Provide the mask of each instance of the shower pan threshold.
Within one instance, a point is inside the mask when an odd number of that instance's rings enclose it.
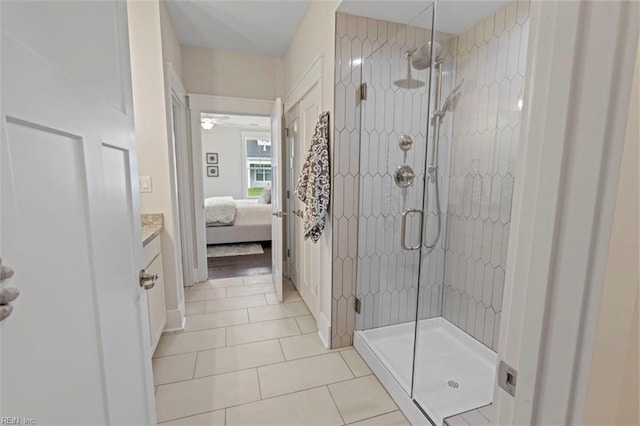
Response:
[[[410,396],[414,334],[414,323],[410,322],[367,330],[355,332],[353,344],[413,425],[442,425],[444,418],[492,403],[497,355],[494,352],[443,318],[439,317],[419,321],[418,345],[415,363],[416,377],[413,402]],[[421,410],[429,417],[430,422],[424,415]]]

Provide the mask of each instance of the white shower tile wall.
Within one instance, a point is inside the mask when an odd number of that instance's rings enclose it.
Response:
[[[424,244],[422,252],[422,264],[420,272],[420,287],[418,309],[418,319],[426,319],[443,315],[442,294],[444,287],[444,278],[446,238],[446,232],[448,220],[448,202],[451,146],[454,118],[453,114],[446,114],[441,125],[439,141],[438,175],[439,193],[441,208],[441,235],[432,249],[427,248],[435,239],[437,235],[438,219],[436,205],[437,200],[434,182],[430,181],[424,194],[425,228]],[[457,36],[438,31],[434,33],[435,40],[441,47],[440,60],[443,68],[442,99],[446,97],[454,87],[454,75],[452,71],[455,67],[455,54],[457,47]],[[434,69],[432,77],[432,84],[429,117],[436,109],[434,93],[436,89],[436,74]],[[433,147],[432,140],[434,136],[432,125],[428,131],[429,147]],[[429,163],[433,164],[432,158],[433,153],[430,148],[427,157]]]
[[[369,328],[416,320],[419,253],[402,250],[400,246],[401,211],[407,208],[422,208],[425,155],[428,120],[427,108],[429,84],[407,90],[393,83],[407,78],[407,61],[403,55],[407,50],[424,45],[430,37],[430,31],[415,27],[338,13],[336,17],[336,58],[334,180],[333,219],[339,232],[334,240],[332,347],[351,345],[354,328]],[[417,174],[415,185],[403,191],[392,182],[395,169],[402,163],[410,164]],[[443,285],[444,243],[440,242],[435,251],[441,261],[440,275],[425,276],[425,280],[440,288],[435,290],[439,295]],[[401,132],[411,136],[415,142],[405,158],[397,143]],[[418,241],[418,219],[410,219],[407,235],[413,236],[413,245]],[[425,303],[422,314],[432,316],[441,315],[441,307]],[[361,103],[357,98],[358,88],[363,81],[367,83],[367,100]],[[430,72],[412,70],[412,79],[425,83]],[[362,302],[362,314],[356,316],[354,306],[356,293]],[[441,164],[449,164],[448,149],[441,149]],[[447,180],[448,168],[444,166],[439,172],[441,181]],[[449,191],[442,191],[445,201]],[[430,216],[429,223],[435,223]]]
[[[355,325],[355,282],[357,262],[358,201],[359,199],[359,148],[360,102],[357,96],[361,80],[360,62],[363,56],[363,46],[367,55],[380,44],[378,40],[378,26],[369,25],[369,19],[338,13],[336,17],[335,57],[335,88],[333,174],[332,219],[335,229],[333,244],[331,347],[336,348],[351,345],[353,332]]]
[[[464,78],[466,84],[455,108],[451,157],[449,197],[444,276],[445,288],[443,312],[444,317],[492,349],[496,351],[502,308],[502,302],[514,180],[518,156],[521,112],[527,48],[529,17],[529,1],[513,1],[493,15],[459,35],[455,61],[457,82]]]

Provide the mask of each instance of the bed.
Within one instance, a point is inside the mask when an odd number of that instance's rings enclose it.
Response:
[[[213,197],[205,200],[206,238],[208,245],[246,242],[271,241],[271,217],[272,205],[260,203],[256,200],[235,200],[230,197]]]

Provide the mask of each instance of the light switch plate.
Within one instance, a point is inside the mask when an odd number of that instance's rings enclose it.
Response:
[[[152,191],[152,181],[150,176],[139,176],[139,189],[141,193],[151,193]]]

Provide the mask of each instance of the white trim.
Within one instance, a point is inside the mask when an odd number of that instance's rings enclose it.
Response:
[[[183,312],[184,310],[184,306],[182,306],[182,309],[171,310],[167,311],[166,323],[164,333],[184,330],[186,321],[186,317]]]
[[[194,258],[194,242],[195,238],[193,208],[192,204],[188,202],[192,195],[191,170],[192,164],[188,141],[186,103],[186,92],[179,77],[172,64],[168,62],[165,67],[165,75],[167,99],[167,116],[168,136],[175,150],[175,158],[177,186],[178,190],[177,197],[179,224],[181,239],[181,249],[182,263],[183,285],[188,286],[194,284],[196,272]],[[183,139],[182,143],[173,139],[174,130],[173,126],[174,122],[173,109],[174,103],[181,113],[177,120],[177,131]],[[184,295],[178,299],[179,301],[184,299]]]
[[[171,63],[167,63],[163,74],[165,87],[165,113],[169,161],[169,176],[171,200],[172,222],[170,226],[172,228],[173,241],[170,241],[168,233],[163,233],[163,247],[173,246],[173,259],[176,281],[175,288],[177,304],[185,315],[184,304],[184,277],[183,248],[182,221],[180,213],[179,200],[179,191],[178,187],[180,180],[178,173],[178,164],[179,158],[178,145],[172,136],[173,135],[172,106],[173,91],[171,83],[176,83],[176,87],[183,95],[186,93],[176,73],[172,76],[172,68]],[[186,98],[179,99],[179,93],[176,99],[180,102],[186,102]],[[164,257],[167,252],[166,248],[163,252]],[[165,295],[167,290],[165,286]]]
[[[353,346],[362,357],[378,379],[412,425],[417,426],[432,426],[428,420],[412,401],[410,397],[378,358],[374,352],[362,338],[359,332],[355,330],[354,337]]]
[[[190,110],[198,110],[201,112],[209,112],[225,114],[238,114],[247,115],[270,116],[274,100],[267,100],[227,97],[210,95],[194,94],[188,93],[189,103]]]
[[[318,312],[318,320],[317,318],[316,323],[318,330],[318,334],[325,348],[330,349],[331,347],[331,323],[319,309]]]
[[[208,269],[206,245],[206,227],[204,215],[204,180],[202,162],[202,141],[201,110],[190,110],[190,136],[189,141],[191,149],[192,161],[192,174],[193,196],[194,226],[196,248],[195,259],[195,282],[207,281],[208,277]],[[189,104],[191,100],[189,96]]]
[[[638,4],[634,2],[568,2],[557,1],[531,2],[531,27],[525,89],[527,96],[523,117],[520,166],[516,182],[498,356],[519,371],[515,399],[496,387],[494,400],[496,424],[581,424],[593,341],[593,323],[597,314],[608,249],[608,245],[631,86],[636,44],[638,40]]]
[[[195,257],[196,263],[195,281],[204,281],[208,279],[208,272],[206,248],[206,225],[204,215],[204,183],[202,163],[202,139],[201,112],[265,116],[271,116],[274,101],[256,99],[238,98],[197,94],[187,94],[191,120],[190,131],[190,144],[192,156],[192,160],[193,204],[195,223],[194,222],[196,249]]]
[[[318,56],[293,87],[284,99],[283,104],[285,113],[289,111],[293,106],[301,100],[303,96],[311,90],[316,83],[320,83],[323,77],[323,56]]]

